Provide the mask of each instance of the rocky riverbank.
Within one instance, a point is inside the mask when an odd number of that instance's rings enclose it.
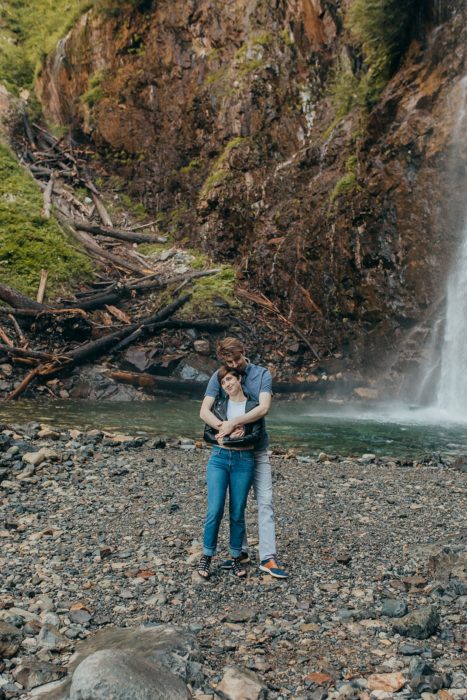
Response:
[[[233,700],[294,698],[298,700],[408,698],[456,700],[467,697],[465,655],[467,584],[465,469],[463,461],[421,459],[416,462],[366,456],[356,460],[321,454],[319,459],[273,454],[275,501],[280,556],[291,576],[285,583],[263,575],[253,561],[247,581],[239,581],[216,567],[208,583],[199,580],[193,567],[199,556],[205,506],[204,468],[209,451],[190,442],[57,430],[33,425],[3,427],[0,437],[0,698],[109,699],[190,697]],[[254,545],[256,534],[255,502],[250,501],[247,520]],[[222,528],[220,543],[225,554],[226,528]]]

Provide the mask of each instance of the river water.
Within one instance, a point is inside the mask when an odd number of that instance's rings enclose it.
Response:
[[[392,404],[354,404],[340,405],[324,401],[275,399],[267,422],[272,445],[296,449],[304,454],[315,455],[322,451],[332,454],[360,456],[369,452],[381,455],[413,457],[435,453],[450,454],[467,454],[467,422],[453,422],[441,411],[433,409],[418,409]],[[17,401],[0,405],[0,421],[20,424],[30,421],[38,421],[59,427],[85,429],[95,428],[135,435],[145,434],[198,439],[202,434],[202,425],[198,416],[200,400],[159,396],[150,401],[138,402],[98,402],[67,400]]]

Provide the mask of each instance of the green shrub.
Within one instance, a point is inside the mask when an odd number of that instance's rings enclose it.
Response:
[[[360,86],[360,82],[357,76],[353,74],[350,67],[339,64],[331,78],[328,91],[334,106],[335,116],[338,121],[351,111],[354,107],[359,105],[361,101]]]
[[[49,299],[65,291],[81,280],[88,278],[91,274],[91,266],[87,257],[75,249],[67,240],[55,219],[45,219],[42,214],[43,199],[42,194],[34,181],[24,169],[18,164],[10,150],[0,143],[0,281],[11,286],[28,295],[34,296],[37,290],[41,269],[46,269],[50,272],[47,290]]]
[[[410,31],[421,0],[354,0],[350,7],[346,20],[346,24],[355,40],[361,48],[368,68],[362,88],[369,108],[374,104],[389,78],[397,67],[410,39]]]

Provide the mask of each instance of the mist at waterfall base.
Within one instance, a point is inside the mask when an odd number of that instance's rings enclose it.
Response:
[[[276,398],[268,418],[268,428],[272,447],[296,450],[299,454],[315,456],[321,452],[357,457],[369,453],[405,459],[426,456],[467,454],[467,425],[440,420],[438,410],[415,410],[395,404],[339,404],[308,399],[301,400]],[[191,399],[157,396],[154,400],[126,402],[67,400],[25,400],[0,404],[0,420],[9,425],[22,425],[31,421],[43,423],[59,428],[87,430],[98,429],[116,433],[202,440],[202,424],[199,418],[200,401]]]
[[[422,369],[419,398],[422,402],[427,393],[433,393],[431,413],[444,421],[467,422],[467,187],[464,198],[466,205],[462,222],[459,222],[459,246],[455,261],[447,281],[445,310],[441,316],[436,319],[433,327],[432,338],[425,365]],[[450,162],[447,175],[453,189],[458,186],[458,173],[465,170],[467,164],[466,141],[465,135],[467,128],[467,75],[456,85],[453,92],[453,103],[456,116],[453,133]]]

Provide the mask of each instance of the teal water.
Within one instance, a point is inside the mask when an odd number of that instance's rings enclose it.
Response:
[[[273,446],[296,449],[305,454],[314,455],[322,451],[332,454],[359,455],[369,452],[390,456],[419,456],[433,453],[450,454],[467,453],[467,422],[450,420],[441,412],[387,404],[371,405],[355,404],[339,405],[324,401],[275,399],[268,420],[268,429]],[[68,400],[17,401],[0,405],[0,421],[20,424],[30,421],[37,421],[59,427],[85,430],[93,428],[122,432],[133,435],[144,434],[199,439],[202,434],[202,424],[198,417],[200,402],[192,399],[159,397],[151,401],[137,402],[99,402]]]

